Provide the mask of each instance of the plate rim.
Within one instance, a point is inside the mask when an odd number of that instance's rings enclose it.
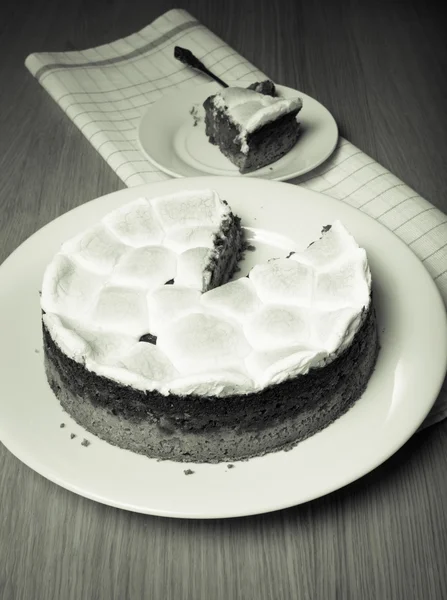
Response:
[[[32,464],[33,460],[26,460],[14,448],[14,442],[8,443],[5,439],[4,432],[0,425],[0,440],[8,450],[31,469],[60,486],[73,492],[101,503],[123,509],[146,514],[171,517],[197,519],[228,518],[266,513],[291,507],[331,493],[362,477],[379,466],[389,458],[415,433],[431,409],[441,388],[447,366],[447,341],[444,350],[444,373],[439,375],[439,380],[433,389],[437,389],[437,393],[433,393],[432,401],[427,403],[424,417],[417,422],[413,423],[413,427],[409,428],[403,440],[397,440],[386,455],[381,454],[380,458],[373,466],[369,465],[366,470],[360,468],[360,472],[354,475],[350,475],[341,483],[319,494],[296,502],[281,503],[261,509],[257,508],[252,511],[234,512],[227,514],[183,514],[180,509],[176,514],[171,510],[167,511],[148,509],[142,510],[138,507],[132,506],[124,506],[119,502],[115,502],[111,499],[105,499],[94,493],[89,493],[54,476],[50,476]],[[395,234],[388,229],[382,224],[363,212],[340,201],[316,192],[295,186],[274,181],[266,182],[266,180],[253,178],[247,179],[213,176],[188,178],[188,186],[190,190],[198,182],[200,186],[204,180],[213,180],[217,185],[219,180],[232,181],[234,185],[251,186],[255,181],[254,185],[285,186],[294,189],[296,193],[326,201],[330,204],[341,205],[384,230],[419,263],[426,275],[426,280],[431,286],[440,308],[442,308],[444,327],[447,332],[447,319],[441,295],[434,281],[423,264],[413,251]],[[16,248],[5,260],[0,266],[0,280],[3,276],[5,266],[15,259],[25,246],[32,244],[37,237],[60,223],[62,219],[70,220],[72,213],[88,211],[113,196],[119,198],[129,196],[136,198],[140,195],[150,194],[152,190],[171,186],[180,187],[186,184],[186,180],[176,179],[116,191],[96,198],[70,210],[51,221],[38,230]],[[182,466],[187,463],[175,463]]]
[[[151,111],[168,98],[177,96],[179,92],[184,91],[195,92],[205,87],[211,88],[217,84],[213,82],[208,82],[197,85],[189,86],[183,90],[177,90],[163,96],[154,102],[148,107],[139,120],[136,128],[137,132],[137,142],[140,150],[149,162],[163,173],[172,177],[180,179],[203,176],[210,177],[228,177],[258,179],[262,179],[272,181],[288,181],[303,176],[317,168],[330,158],[336,149],[340,139],[340,135],[338,125],[334,117],[327,107],[313,97],[299,90],[280,84],[275,84],[278,88],[299,94],[304,100],[310,99],[319,106],[319,110],[323,112],[327,118],[331,120],[331,125],[334,129],[334,139],[332,144],[328,145],[326,153],[323,153],[320,160],[312,164],[311,167],[292,172],[278,177],[267,177],[257,176],[256,172],[251,174],[227,175],[219,175],[204,171],[192,176],[180,174],[157,161],[148,151],[142,141],[142,129]],[[253,82],[242,79],[231,83],[237,83],[245,85]]]

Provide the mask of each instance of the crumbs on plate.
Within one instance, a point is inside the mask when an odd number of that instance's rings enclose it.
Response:
[[[187,469],[183,471],[185,475],[191,475],[195,473],[194,471],[190,469]]]
[[[82,446],[87,447],[91,444],[91,442],[84,438],[82,442],[81,443]]]
[[[198,125],[199,121],[200,123],[202,119],[199,115],[199,106],[198,104],[194,104],[190,110],[189,112],[193,118],[193,125],[194,127]]]

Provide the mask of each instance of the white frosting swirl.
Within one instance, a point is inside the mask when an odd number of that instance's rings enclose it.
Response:
[[[362,316],[370,301],[371,280],[366,254],[338,221],[318,240],[304,251],[255,266],[247,276],[202,294],[203,266],[213,246],[213,238],[229,215],[230,208],[212,190],[199,190],[149,200],[141,198],[109,214],[98,224],[64,244],[47,268],[43,280],[41,300],[45,324],[52,338],[64,353],[90,370],[120,383],[144,390],[157,390],[163,394],[226,396],[232,394],[246,394],[308,372],[310,368],[328,363],[350,345],[362,322]],[[147,333],[157,336],[156,345],[139,340]],[[174,285],[164,285],[171,279],[175,279]]]

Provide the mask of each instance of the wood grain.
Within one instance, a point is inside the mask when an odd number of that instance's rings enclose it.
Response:
[[[5,600],[76,600],[83,599],[243,600],[410,600],[447,598],[447,426],[445,422],[414,436],[396,455],[368,476],[329,496],[295,508],[261,516],[221,521],[183,521],[132,514],[89,501],[54,485],[27,468],[0,445],[0,599]],[[254,0],[214,2],[186,0],[181,5],[277,81],[302,90],[323,102],[337,118],[342,134],[440,208],[447,212],[446,59],[444,18],[433,2],[340,0],[319,2]],[[0,26],[0,262],[27,237],[60,214],[92,198],[123,187],[119,179],[23,67],[29,52],[88,48],[134,32],[176,4],[165,0],[127,4],[123,1],[6,0]]]

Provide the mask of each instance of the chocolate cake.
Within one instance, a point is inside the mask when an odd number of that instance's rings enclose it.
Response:
[[[277,97],[275,85],[270,80],[253,84],[247,88],[229,87],[206,99],[203,105],[205,110],[205,131],[210,143],[217,145],[222,153],[239,168],[241,173],[249,173],[270,164],[285,155],[297,142],[300,130],[297,115],[302,107],[302,100],[298,97],[291,99]]]
[[[371,292],[371,280],[366,254],[338,221],[323,230],[321,237],[305,250],[255,266],[246,276],[224,284],[233,271],[244,244],[239,221],[213,191],[203,190],[151,200],[140,199],[110,214],[96,226],[65,244],[49,265],[44,276],[41,300],[46,373],[50,386],[65,410],[85,429],[112,444],[150,457],[188,462],[228,462],[289,448],[325,427],[347,411],[362,394],[375,365],[378,348],[377,327]]]

